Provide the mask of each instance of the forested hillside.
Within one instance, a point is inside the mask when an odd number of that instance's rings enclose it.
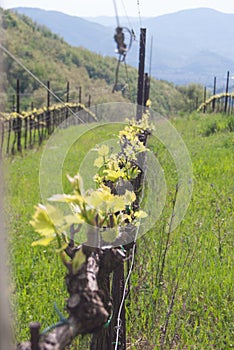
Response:
[[[49,80],[51,85],[51,89],[61,98],[65,100],[66,96],[66,84],[68,80],[70,84],[70,101],[77,100],[79,87],[82,86],[83,102],[87,101],[89,94],[92,98],[92,104],[96,103],[129,100],[136,102],[137,76],[137,70],[127,65],[127,73],[123,63],[120,67],[118,81],[120,86],[125,88],[121,91],[112,93],[112,89],[115,81],[115,73],[117,62],[116,58],[106,57],[92,53],[88,50],[80,47],[73,47],[69,45],[61,38],[57,35],[52,33],[48,28],[38,25],[26,16],[17,14],[8,10],[1,9],[2,22],[1,29],[1,36],[3,39],[3,45],[33,73],[38,78],[45,84]],[[22,108],[27,108],[33,100],[35,106],[37,107],[45,104],[46,92],[44,88],[34,79],[15,61],[10,57],[4,53],[5,63],[5,71],[2,75],[4,86],[4,94],[2,95],[8,109],[10,109],[12,102],[12,97],[15,93],[16,79],[20,79],[21,85],[21,104]],[[151,83],[151,92],[150,96],[153,109],[166,115],[170,112],[184,111],[190,109],[194,102],[196,95],[201,101],[202,90],[199,86],[193,85],[183,89],[177,87],[172,84],[165,81],[158,81],[152,78]]]

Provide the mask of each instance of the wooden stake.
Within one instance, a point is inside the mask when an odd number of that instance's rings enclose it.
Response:
[[[145,56],[146,36],[146,28],[141,28],[140,39],[140,44],[139,59],[138,78],[137,100],[137,110],[136,119],[139,120],[142,118],[142,114],[144,101],[144,74],[145,60]]]

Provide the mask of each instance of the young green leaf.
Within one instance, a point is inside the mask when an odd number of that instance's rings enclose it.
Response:
[[[94,162],[94,166],[100,168],[103,166],[104,162],[103,157],[98,157]]]
[[[75,203],[80,204],[84,202],[82,195],[76,193],[72,195],[68,194],[58,194],[54,195],[48,199],[49,201],[60,202],[71,203]]]
[[[36,241],[32,242],[32,246],[43,245],[41,246],[46,246],[50,244],[52,240],[53,241],[55,239],[56,235],[54,233],[53,235],[45,237]]]
[[[100,156],[104,157],[108,156],[109,152],[109,147],[106,145],[104,144],[99,148],[98,153]]]
[[[47,236],[55,232],[56,230],[55,224],[54,223],[49,215],[47,210],[46,207],[40,204],[36,207],[36,211],[33,217],[33,220],[29,222],[34,228],[37,232],[44,236]]]
[[[67,176],[68,179],[74,189],[78,194],[82,194],[83,192],[83,181],[79,173],[77,174],[73,177],[72,177],[68,175]]]
[[[135,218],[140,219],[146,218],[148,216],[147,213],[142,210],[141,210],[134,212],[134,214]]]

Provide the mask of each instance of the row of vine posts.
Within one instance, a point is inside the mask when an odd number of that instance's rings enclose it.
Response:
[[[82,87],[79,88],[78,102],[72,103],[69,100],[69,82],[67,82],[67,86],[66,101],[60,101],[60,104],[51,104],[51,96],[50,81],[47,82],[47,102],[45,107],[39,109],[35,108],[33,102],[31,104],[31,109],[27,111],[21,111],[20,94],[20,80],[17,78],[16,87],[16,95],[13,96],[12,111],[11,113],[2,113],[0,116],[1,120],[0,141],[0,156],[9,155],[13,155],[26,149],[34,148],[36,145],[40,146],[44,140],[50,136],[59,125],[68,119],[71,114],[75,114],[82,110],[87,113],[82,113],[82,117],[73,120],[79,123],[83,122],[86,123],[94,120],[94,114],[90,112],[91,100],[91,96],[89,95],[87,103],[83,104],[82,101]]]
[[[129,267],[125,268],[125,264],[130,264],[128,259],[126,263],[126,256],[130,257],[132,251],[136,245],[134,238],[136,233],[132,232],[127,232],[127,227],[124,234],[133,236],[132,242],[121,246],[117,246],[116,241],[114,246],[103,251],[88,245],[82,244],[82,248],[83,252],[86,256],[86,262],[76,276],[69,272],[65,280],[70,297],[67,305],[69,314],[69,322],[64,322],[60,325],[45,335],[40,335],[40,324],[36,322],[30,324],[30,331],[31,337],[30,341],[18,344],[16,350],[63,350],[68,346],[77,335],[92,333],[92,338],[90,346],[90,350],[126,350],[126,331],[125,308],[125,301],[130,291],[130,284],[129,282],[127,294],[124,286]],[[145,61],[146,29],[141,27],[140,38],[137,104],[136,119],[137,121],[141,120],[143,112],[146,108],[146,102],[149,98],[150,84],[150,79],[148,75],[144,73]],[[133,182],[133,188],[136,195],[136,205],[139,205],[139,191],[144,175],[142,170]],[[71,239],[68,248],[66,252],[72,260],[78,247],[74,247],[74,242],[71,231]],[[112,316],[106,323],[107,312],[112,307]],[[146,144],[148,134],[145,133],[140,141]],[[116,341],[116,334],[117,330],[119,334],[118,341]],[[104,300],[104,307],[101,301]],[[92,315],[90,323],[90,315]]]
[[[234,110],[234,93],[229,91],[230,76],[230,72],[228,70],[227,72],[226,81],[225,92],[219,93],[217,93],[217,77],[215,76],[214,78],[212,96],[208,98],[207,99],[208,92],[207,94],[207,89],[206,85],[204,88],[203,95],[203,101],[199,107],[197,101],[196,104],[196,108],[198,112],[207,113],[222,113],[228,115],[233,114]]]

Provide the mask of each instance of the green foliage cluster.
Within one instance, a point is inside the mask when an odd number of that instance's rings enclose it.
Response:
[[[134,209],[134,203],[136,200],[136,195],[132,188],[128,190],[127,184],[136,178],[140,172],[137,162],[137,157],[148,150],[142,141],[139,140],[140,136],[144,136],[146,132],[150,134],[151,128],[147,114],[145,114],[140,122],[131,121],[118,133],[120,151],[114,154],[105,143],[97,149],[98,155],[94,162],[94,166],[99,169],[93,179],[96,183],[97,189],[89,189],[85,191],[82,178],[79,173],[73,177],[68,175],[67,177],[72,187],[72,193],[66,194],[54,194],[48,201],[63,203],[67,203],[70,207],[71,211],[68,215],[64,215],[62,211],[48,203],[46,206],[39,204],[36,209],[33,219],[30,223],[41,236],[40,240],[33,242],[33,245],[41,245],[46,246],[56,240],[61,257],[66,265],[66,260],[64,251],[68,245],[68,231],[72,225],[79,224],[88,224],[87,235],[89,230],[93,241],[98,241],[96,236],[100,236],[104,245],[110,245],[121,233],[121,227],[126,229],[126,225],[139,226],[139,219],[146,217],[148,215],[140,210]]]
[[[215,133],[222,132],[233,132],[234,130],[234,117],[233,115],[227,116],[229,115],[222,115],[217,114],[219,115],[213,115],[213,117],[204,127],[203,133],[205,136],[209,136]]]
[[[10,11],[1,9],[0,14],[2,18],[1,35],[4,39],[3,41],[8,50],[12,53],[31,71],[45,84],[50,79],[52,89],[61,99],[66,100],[66,82],[69,81],[71,89],[70,96],[71,101],[76,101],[78,98],[78,89],[82,85],[83,93],[83,103],[88,100],[88,96],[91,95],[93,104],[97,103],[117,101],[120,102],[129,99],[133,102],[136,102],[137,86],[137,69],[127,66],[128,75],[123,64],[120,67],[118,80],[118,84],[120,88],[119,92],[112,93],[112,89],[115,81],[115,73],[117,62],[115,58],[101,56],[81,47],[74,47],[70,46],[61,38],[45,27],[35,23],[26,16],[17,14]],[[9,57],[4,54],[5,60],[5,72],[2,78],[4,82],[5,101],[8,111],[12,108],[12,97],[15,93],[16,79],[20,79],[21,83],[21,109],[27,109],[32,103],[38,108],[45,104],[47,93],[27,72]],[[195,95],[187,92],[187,88],[181,89],[172,84],[165,81],[161,81],[151,78],[151,91],[150,98],[152,101],[152,108],[158,112],[164,114],[173,113],[190,109]]]
[[[164,171],[167,184],[167,201],[162,215],[151,231],[138,240],[134,272],[131,278],[131,297],[127,301],[127,345],[137,350],[174,349],[233,349],[233,343],[233,239],[233,191],[234,137],[233,132],[221,132],[205,137],[202,132],[212,120],[213,115],[192,114],[188,116],[176,117],[172,122],[182,136],[189,150],[193,164],[194,184],[192,199],[186,215],[178,228],[168,238],[165,223],[171,213],[175,186],[177,180],[175,166],[169,154],[155,138],[147,146],[156,153]],[[31,244],[38,237],[29,224],[33,211],[33,205],[40,200],[38,177],[40,161],[43,149],[7,161],[9,169],[8,178],[9,243],[13,281],[11,286],[13,305],[16,309],[15,314],[15,326],[17,340],[28,339],[28,325],[30,321],[40,320],[43,329],[58,320],[53,308],[53,301],[57,302],[59,309],[63,309],[65,286],[63,280],[64,270],[58,268],[59,264],[58,256],[54,254],[52,247],[47,246],[43,249],[36,247],[32,249]],[[64,163],[64,173],[75,171],[86,155],[85,148],[87,144],[93,147],[102,140],[109,140],[117,132],[108,126],[95,129],[96,133],[86,132],[84,139],[71,150]],[[78,338],[74,349],[89,349],[89,338]]]
[[[204,92],[204,88],[201,84],[191,83],[186,86],[178,86],[177,88],[185,97],[187,101],[188,105],[189,108],[190,106],[190,111],[192,111],[198,108],[198,107],[202,100],[203,101]]]

